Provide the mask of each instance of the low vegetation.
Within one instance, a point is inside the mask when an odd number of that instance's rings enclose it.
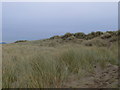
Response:
[[[117,38],[117,34],[113,35],[109,38],[105,39],[101,38],[102,32],[95,32],[97,33],[92,33],[88,35],[91,39],[89,40],[83,39],[88,36],[82,33],[78,33],[72,34],[68,33],[62,36],[58,36],[52,37],[50,39],[34,41],[28,41],[26,42],[6,44],[2,46],[3,48],[2,52],[3,64],[2,70],[3,74],[2,81],[2,87],[5,88],[59,88],[64,87],[73,88],[80,87],[82,88],[82,85],[80,82],[76,82],[80,85],[77,86],[70,83],[69,80],[71,80],[69,77],[73,76],[71,82],[74,82],[75,80],[76,79],[80,81],[84,79],[84,78],[88,78],[95,75],[97,69],[99,73],[99,69],[95,67],[99,67],[104,71],[110,65],[114,66],[118,66],[118,47]],[[114,87],[118,87],[116,83],[116,79],[113,78],[113,82],[110,84],[102,87],[106,87],[110,88]],[[98,88],[100,84],[95,83],[94,81],[93,86],[91,85],[87,85],[87,81],[84,80],[86,86],[83,86],[83,87],[87,87],[89,88],[90,86]],[[117,40],[113,40],[113,42],[109,42],[114,35],[114,37]],[[108,79],[112,79],[110,78],[108,77]],[[96,79],[96,77],[93,78]],[[112,44],[107,44],[110,43]]]
[[[17,40],[19,41],[15,41],[15,43],[23,42],[27,42],[27,40]]]

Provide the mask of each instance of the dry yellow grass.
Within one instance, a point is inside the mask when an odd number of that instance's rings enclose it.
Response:
[[[76,44],[67,44],[57,47],[47,47],[37,45],[17,44],[5,44],[7,45],[3,45],[2,57],[3,59],[3,67],[2,69],[3,73],[2,82],[2,87],[5,88],[51,88],[55,87],[53,88],[63,87],[63,83],[67,80],[69,75],[71,74],[75,74],[79,76],[80,78],[90,73],[93,73],[94,71],[94,66],[99,64],[104,70],[106,66],[106,65],[110,63],[116,65],[117,65],[118,55],[117,57],[117,53],[118,47],[117,49],[117,44],[113,45],[112,46],[108,48],[104,47],[94,47],[96,46],[88,47]]]

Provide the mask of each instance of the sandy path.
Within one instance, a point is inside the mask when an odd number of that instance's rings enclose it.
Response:
[[[68,88],[113,88],[118,87],[118,66],[109,64],[104,70],[102,68],[98,67],[96,67],[94,71],[95,71],[94,74],[90,75],[90,76],[79,79],[78,80],[77,75],[70,75],[68,79],[63,86],[63,87]]]

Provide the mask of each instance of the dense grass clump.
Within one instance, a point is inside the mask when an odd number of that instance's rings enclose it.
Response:
[[[2,68],[3,73],[2,82],[3,88],[48,88],[55,88],[62,87],[64,82],[67,80],[69,75],[74,74],[79,75],[77,76],[81,77],[90,73],[94,72],[94,66],[97,65],[101,66],[103,69],[107,66],[106,65],[110,63],[110,64],[117,65],[117,59],[118,61],[117,54],[117,45],[115,44],[108,48],[104,47],[95,47],[97,46],[88,47],[80,45],[74,44],[64,45],[57,47],[47,47],[35,45],[28,45],[14,44],[16,45],[11,44],[9,45],[4,45],[3,48],[3,70]]]

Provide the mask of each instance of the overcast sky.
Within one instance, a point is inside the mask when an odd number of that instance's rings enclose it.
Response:
[[[54,35],[62,35],[66,33],[67,32],[75,33],[76,32],[81,32],[88,33],[92,31],[98,31],[117,30],[118,28],[118,3],[112,2],[105,3],[105,2],[99,3],[101,2],[89,2],[85,3],[81,2],[77,3],[64,3],[66,2],[60,3],[44,3],[38,2],[40,3],[26,2],[21,2],[16,3],[10,2],[5,2],[7,3],[3,3],[3,8],[2,6],[3,12],[2,11],[3,18],[2,22],[3,30],[2,28],[3,41],[8,42],[10,42],[18,40],[37,40],[45,38],[48,38]]]

